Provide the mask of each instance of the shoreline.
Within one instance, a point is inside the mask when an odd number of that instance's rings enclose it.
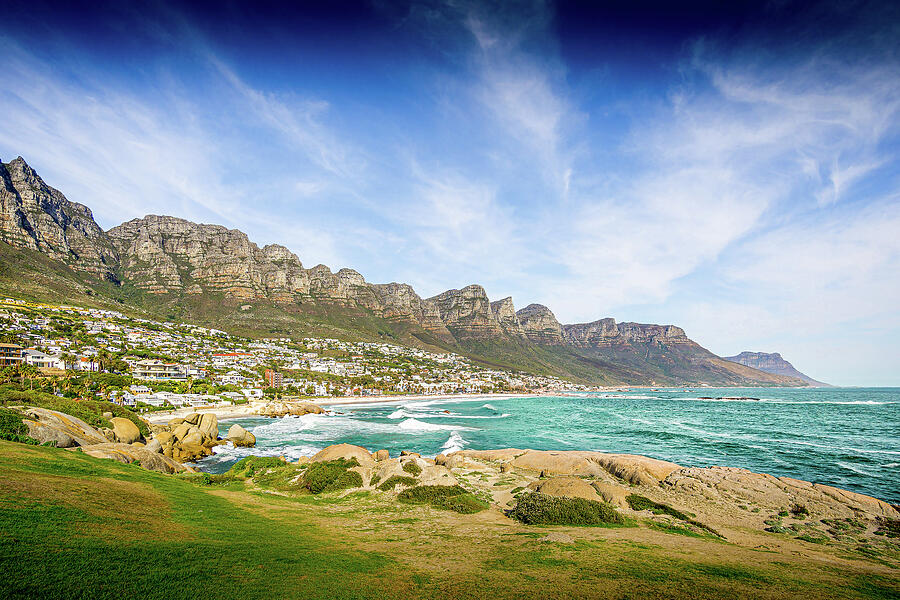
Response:
[[[554,395],[548,392],[529,393],[456,394],[371,396],[367,397],[349,396],[317,399],[309,398],[293,401],[279,400],[279,402],[294,402],[315,404],[322,407],[387,404],[435,400],[496,399],[505,399],[517,397],[534,397]],[[226,406],[184,407],[167,411],[158,411],[140,416],[152,424],[163,424],[175,418],[181,418],[192,413],[205,413],[214,414],[221,421],[248,417],[261,416],[257,413],[270,401],[257,400],[244,404]]]

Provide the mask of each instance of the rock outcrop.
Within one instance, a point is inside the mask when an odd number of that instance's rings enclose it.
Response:
[[[256,443],[256,439],[254,434],[248,431],[239,424],[234,424],[229,429],[228,433],[224,439],[232,442],[235,447],[253,447]]]
[[[506,332],[516,335],[524,335],[524,330],[517,315],[511,296],[503,299],[490,303],[490,307],[495,319]]]
[[[58,448],[67,448],[105,443],[109,441],[101,432],[86,423],[82,420],[67,414],[43,408],[27,408],[24,412],[26,417],[23,421],[29,429],[28,435],[41,443],[54,442]]]
[[[194,461],[212,454],[212,448],[220,443],[218,439],[218,424],[217,417],[211,413],[192,413],[182,418],[171,419],[167,425],[156,425],[152,427],[154,434],[149,443],[155,442],[159,444],[163,455],[181,463]]]
[[[323,414],[326,412],[324,408],[312,402],[306,402],[283,400],[275,400],[267,403],[256,411],[259,416],[276,418],[287,416],[302,416],[308,414]]]
[[[143,469],[165,473],[193,472],[193,470],[168,456],[155,452],[144,447],[121,443],[107,443],[84,446],[77,449],[96,458],[111,459],[125,464],[138,463]]]

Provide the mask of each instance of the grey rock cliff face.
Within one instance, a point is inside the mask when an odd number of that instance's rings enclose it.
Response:
[[[164,293],[183,290],[190,294],[202,293],[205,289],[224,292],[228,296],[243,300],[270,297],[287,301],[297,294],[309,293],[309,279],[298,258],[283,247],[270,246],[260,249],[242,232],[215,225],[199,224],[169,216],[150,215],[141,219],[135,219],[110,230],[108,234],[120,251],[122,274],[138,286],[152,293]]]
[[[629,322],[617,323],[611,318],[605,318],[589,323],[564,325],[564,336],[569,343],[578,347],[600,347],[626,343],[689,344],[693,343],[681,328],[670,325],[641,324]]]
[[[516,313],[525,336],[532,341],[543,344],[555,345],[564,344],[562,327],[549,308],[540,304],[530,304]]]
[[[22,158],[19,157],[7,164],[0,163],[0,239],[13,246],[37,250],[51,257],[65,262],[77,270],[89,272],[116,282],[117,253],[110,241],[94,220],[91,211],[84,205],[69,201],[62,193],[46,184]]]
[[[437,307],[442,321],[448,329],[468,334],[485,334],[498,335],[502,333],[501,328],[491,309],[491,305],[484,288],[478,285],[470,285],[458,290],[454,289],[446,291],[427,300]]]
[[[511,296],[506,298],[490,303],[490,307],[495,319],[506,332],[515,335],[524,335],[524,330],[519,320]]]

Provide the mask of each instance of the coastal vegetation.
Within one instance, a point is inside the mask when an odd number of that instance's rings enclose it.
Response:
[[[111,402],[93,399],[79,398],[67,398],[41,391],[24,389],[20,385],[9,384],[0,386],[0,406],[26,406],[43,408],[60,412],[76,417],[96,428],[112,428],[111,419],[103,414],[110,414],[114,417],[123,417],[133,422],[143,436],[149,437],[150,433],[147,423],[136,414],[127,408]]]
[[[479,499],[460,486],[423,485],[404,490],[398,496],[398,502],[417,504],[427,504],[435,508],[454,511],[463,514],[472,514],[488,509],[488,504]]]
[[[626,497],[627,504],[634,510],[639,511],[648,510],[654,514],[658,515],[663,514],[668,515],[687,524],[692,525],[716,536],[721,537],[719,533],[707,525],[700,522],[688,515],[666,504],[654,501],[637,494],[631,494]],[[661,524],[657,523],[656,526],[672,528],[679,527],[669,524]],[[692,530],[681,527],[681,529]]]
[[[23,416],[19,412],[3,408],[0,408],[0,439],[27,444],[38,444],[38,441],[28,436],[28,428],[23,421]]]
[[[397,485],[406,486],[413,486],[417,484],[417,481],[415,477],[411,477],[399,475],[394,475],[387,479],[378,486],[378,489],[382,491],[392,491]]]
[[[533,525],[565,525],[588,526],[620,526],[629,523],[613,506],[602,502],[580,498],[558,497],[533,492],[519,496],[516,505],[510,512],[510,516],[526,524]]]

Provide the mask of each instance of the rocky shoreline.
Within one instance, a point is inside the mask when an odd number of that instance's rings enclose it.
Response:
[[[327,447],[312,458],[302,457],[295,465],[343,459],[356,461],[361,483],[353,488],[394,492],[410,486],[462,486],[499,510],[510,511],[525,494],[581,499],[608,505],[627,515],[645,518],[661,527],[678,528],[701,535],[710,534],[730,539],[762,532],[795,534],[801,539],[817,540],[833,538],[848,541],[884,539],[885,531],[895,531],[900,520],[900,508],[876,498],[826,485],[723,466],[689,467],[644,456],[583,451],[545,451],[526,449],[462,450],[430,459],[409,451],[392,458],[386,450],[371,451],[358,446],[342,444]],[[235,423],[223,440],[218,437],[218,418],[212,413],[196,413],[149,425],[150,436],[145,438],[130,420],[112,417],[113,429],[98,430],[70,415],[41,408],[23,408],[29,435],[38,441],[125,463],[138,463],[145,469],[168,473],[194,472],[188,463],[210,454],[216,445],[229,442],[243,446],[254,446],[255,437]],[[323,407],[315,403],[268,402],[259,413],[271,417],[325,413]],[[397,481],[394,487],[385,488],[387,481]]]

